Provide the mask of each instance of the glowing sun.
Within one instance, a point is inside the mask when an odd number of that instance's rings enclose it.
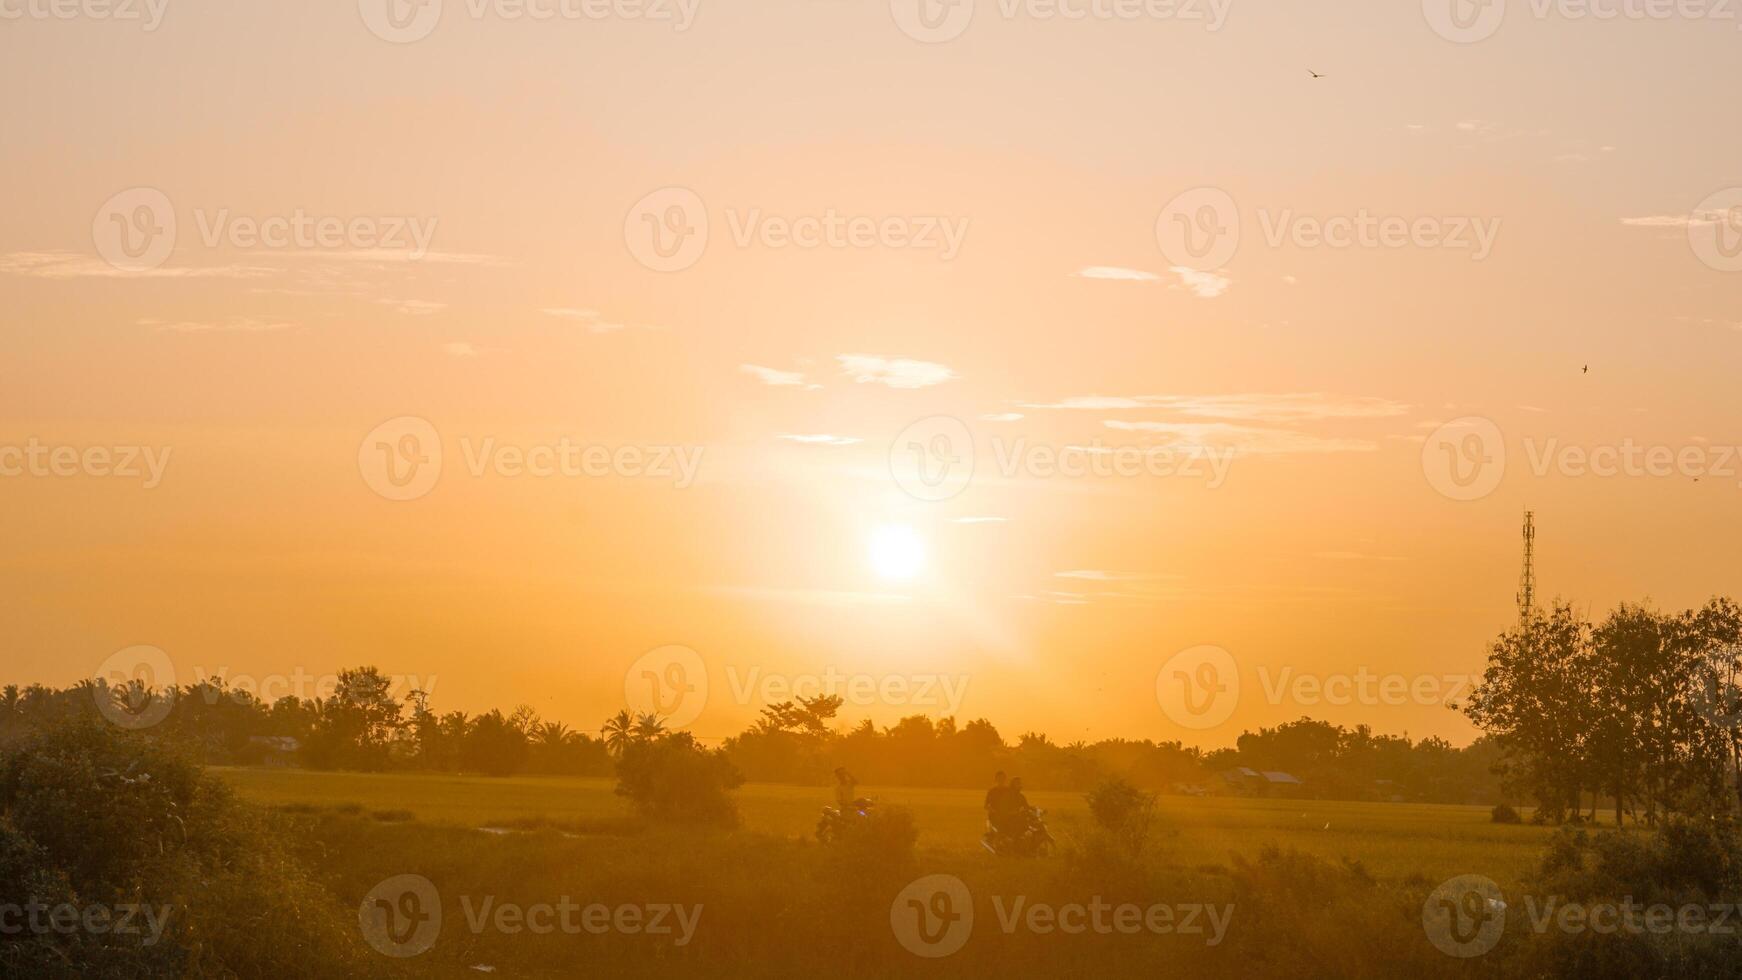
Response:
[[[878,576],[887,580],[910,580],[920,573],[926,562],[926,547],[920,535],[911,526],[896,524],[878,525],[871,531],[867,541],[868,557],[871,566]]]

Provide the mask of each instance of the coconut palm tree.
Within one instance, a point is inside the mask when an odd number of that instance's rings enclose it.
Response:
[[[536,739],[541,745],[551,748],[559,748],[568,742],[574,734],[565,724],[559,721],[551,721],[539,725],[535,734]]]
[[[601,735],[609,754],[620,758],[625,749],[636,740],[636,723],[626,709],[607,719],[601,729]]]
[[[651,712],[638,715],[634,727],[635,741],[643,743],[655,741],[667,734],[663,721],[656,715]]]

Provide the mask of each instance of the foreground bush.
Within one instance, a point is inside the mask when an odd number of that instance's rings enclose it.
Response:
[[[699,745],[688,732],[684,732],[626,746],[617,767],[617,794],[626,797],[642,816],[665,822],[730,826],[737,824],[737,805],[731,794],[745,779],[724,754]]]
[[[151,740],[93,722],[80,722],[34,736],[0,759],[0,903],[64,906],[110,918],[132,912],[129,930],[32,928],[0,948],[0,975],[133,976],[217,975],[276,976],[354,975],[369,963],[342,910],[283,852],[270,818],[233,801],[227,788]]]

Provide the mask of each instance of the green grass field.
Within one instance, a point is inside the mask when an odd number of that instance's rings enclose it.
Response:
[[[1486,808],[1438,805],[1162,796],[1160,803],[1166,845],[1180,864],[1226,864],[1232,854],[1251,856],[1268,843],[1333,860],[1358,859],[1374,875],[1395,880],[1418,874],[1435,882],[1458,874],[1479,873],[1509,888],[1539,862],[1549,830],[1536,826],[1492,824]],[[451,775],[327,773],[300,769],[215,769],[246,799],[270,806],[305,805],[327,808],[356,803],[369,811],[407,811],[426,824],[473,828],[537,821],[581,825],[625,816],[627,809],[608,779],[541,777],[489,778]],[[983,823],[980,791],[866,786],[863,791],[882,802],[901,804],[914,811],[921,832],[920,851],[958,859],[980,854],[978,839]],[[799,838],[811,834],[827,789],[751,783],[737,793],[746,830]],[[1088,818],[1080,793],[1033,792],[1030,801],[1046,810],[1055,835],[1065,839]]]

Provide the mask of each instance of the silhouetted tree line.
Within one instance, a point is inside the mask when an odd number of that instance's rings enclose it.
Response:
[[[1030,788],[1084,791],[1113,775],[1162,792],[1222,792],[1230,789],[1222,775],[1239,767],[1290,773],[1303,782],[1297,794],[1322,798],[1493,804],[1501,799],[1499,744],[1490,737],[1462,749],[1440,739],[1377,735],[1365,726],[1349,729],[1308,718],[1240,735],[1236,748],[1205,751],[1176,741],[1114,740],[1061,744],[1030,731],[1009,743],[989,721],[913,716],[881,728],[866,720],[853,727],[835,727],[841,698],[824,696],[769,705],[755,723],[720,747],[724,759],[751,781],[826,785],[835,766],[845,766],[866,784],[954,787],[981,786],[996,769],[1021,774]],[[595,736],[540,717],[529,707],[473,714],[432,711],[427,693],[414,691],[402,701],[393,696],[389,678],[372,666],[341,672],[332,695],[308,699],[286,696],[269,703],[214,679],[161,692],[88,680],[65,689],[7,687],[0,694],[0,742],[65,719],[96,716],[109,704],[111,717],[152,719],[144,734],[180,742],[206,763],[236,765],[288,760],[311,768],[611,776],[628,747],[657,742],[668,734],[659,718],[619,711]]]
[[[1501,771],[1509,787],[1538,801],[1538,817],[1556,822],[1580,819],[1586,801],[1594,818],[1600,801],[1612,806],[1617,824],[1630,812],[1652,824],[1671,813],[1701,813],[1742,801],[1742,700],[1737,694],[1742,669],[1742,608],[1728,598],[1715,598],[1699,609],[1669,614],[1642,604],[1624,603],[1595,625],[1564,603],[1527,617],[1492,643],[1484,679],[1463,709],[1502,749]]]
[[[998,770],[1021,774],[1029,788],[1086,791],[1112,775],[1148,788],[1172,792],[1221,791],[1225,786],[1221,775],[1238,767],[1287,772],[1302,780],[1301,795],[1339,799],[1401,799],[1432,802],[1494,802],[1501,790],[1491,770],[1499,759],[1498,748],[1488,738],[1462,750],[1443,740],[1374,735],[1366,725],[1352,730],[1309,718],[1240,735],[1236,748],[1208,752],[1176,742],[1117,739],[1059,745],[1043,734],[1028,732],[1008,744],[990,722],[981,718],[959,726],[954,718],[909,717],[881,730],[867,720],[843,732],[830,727],[842,699],[827,696],[769,705],[749,730],[726,740],[722,749],[752,781],[822,784],[835,766],[846,766],[864,783],[927,786],[979,786]]]
[[[310,768],[373,771],[390,769],[515,774],[609,775],[613,770],[604,739],[577,732],[560,722],[543,720],[527,705],[505,715],[497,709],[473,717],[459,711],[435,714],[424,691],[413,691],[403,702],[392,696],[390,679],[373,666],[340,672],[333,695],[308,699],[286,696],[269,703],[217,680],[157,690],[138,683],[113,687],[101,679],[83,681],[64,689],[8,686],[0,691],[0,745],[66,721],[86,718],[141,725],[142,734],[179,743],[208,764],[252,764],[289,757]]]

